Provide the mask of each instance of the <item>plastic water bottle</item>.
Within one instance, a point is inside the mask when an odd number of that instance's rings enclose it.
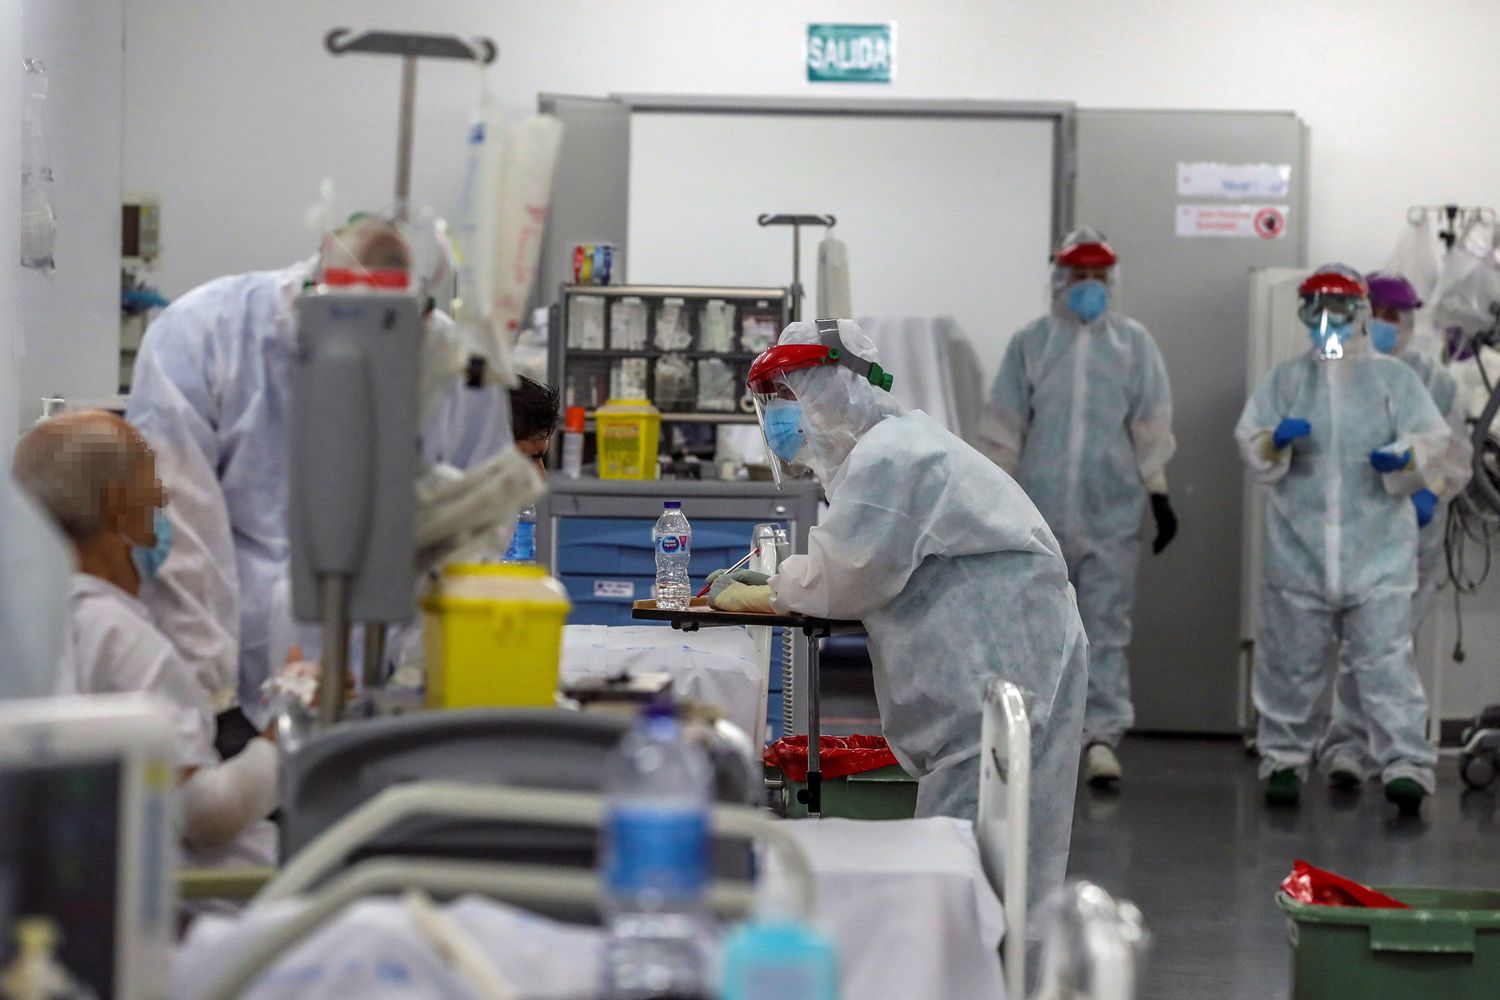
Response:
[[[815,927],[780,912],[771,912],[743,925],[725,943],[720,1000],[839,1000],[839,965],[836,947],[828,936]]]
[[[712,926],[706,900],[709,849],[708,811],[711,800],[712,770],[704,751],[687,739],[667,703],[650,705],[610,759],[606,775],[607,812],[603,835],[604,913],[608,934],[604,958],[604,996],[611,1000],[642,1000],[658,996],[711,997],[710,955]]]
[[[503,561],[509,563],[534,563],[536,559],[535,534],[536,526],[536,512],[534,506],[528,506],[521,511],[509,546],[503,557]]]
[[[564,428],[561,470],[565,477],[575,479],[581,477],[584,438],[586,423],[586,413],[583,407],[572,406],[567,408]]]
[[[665,501],[663,513],[652,530],[655,549],[656,575],[655,597],[659,610],[687,610],[693,595],[688,569],[691,557],[691,527],[681,508],[681,501]]]

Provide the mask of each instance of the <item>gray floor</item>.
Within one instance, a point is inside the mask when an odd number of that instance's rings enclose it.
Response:
[[[1285,922],[1272,896],[1297,857],[1369,884],[1500,888],[1500,826],[1496,794],[1500,781],[1482,793],[1465,788],[1450,757],[1440,759],[1438,793],[1426,802],[1420,819],[1400,820],[1375,782],[1356,793],[1335,793],[1319,780],[1306,787],[1300,809],[1269,811],[1264,804],[1254,762],[1238,740],[1132,737],[1120,748],[1127,779],[1118,793],[1101,793],[1079,786],[1068,877],[1089,879],[1140,906],[1155,941],[1140,1000],[1285,1000],[1290,994],[1290,958]],[[881,731],[867,672],[837,671],[824,675],[824,717],[828,734]]]
[[[1263,805],[1253,762],[1237,741],[1129,738],[1120,751],[1127,778],[1118,795],[1079,789],[1069,869],[1070,878],[1087,878],[1135,902],[1142,909],[1155,942],[1141,997],[1145,1000],[1199,1000],[1206,997],[1264,1000],[1288,997],[1290,972],[1285,923],[1271,896],[1298,857],[1367,883],[1500,888],[1500,828],[1495,790],[1476,792],[1463,788],[1451,758],[1441,760],[1438,794],[1426,802],[1421,819],[1399,820],[1374,782],[1357,794],[1335,793],[1319,782],[1307,787],[1300,810],[1272,812]]]

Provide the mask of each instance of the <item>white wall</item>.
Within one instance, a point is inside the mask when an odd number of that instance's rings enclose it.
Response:
[[[12,444],[16,440],[18,423],[19,365],[13,354],[21,323],[19,296],[19,243],[20,193],[18,184],[0,185],[0,233],[6,234],[2,246],[9,248],[9,258],[0,257],[0,462],[8,469]],[[0,66],[12,67],[13,72],[0,75],[0,177],[19,178],[21,166],[20,145],[22,78],[17,69],[22,58],[21,46],[22,0],[0,0]]]
[[[579,0],[500,4],[487,0],[323,0],[202,3],[195,0],[126,0],[127,189],[162,193],[165,257],[158,277],[169,296],[226,270],[280,265],[309,249],[299,218],[323,174],[337,177],[349,206],[387,201],[391,190],[398,69],[390,58],[325,55],[321,35],[336,24],[490,34],[503,50],[491,79],[502,101],[518,110],[533,106],[537,90],[595,94],[627,92],[1061,99],[1092,107],[1260,108],[1297,111],[1312,126],[1310,255],[1373,266],[1383,262],[1408,204],[1448,200],[1495,203],[1500,139],[1483,96],[1500,27],[1500,4],[1485,0],[1433,4],[1372,0],[1322,15],[1298,0],[1270,0],[1250,6],[1178,0],[1137,0],[1129,4],[1058,4],[1040,0],[950,0],[920,4],[863,0],[727,2],[723,0],[647,0],[618,4]],[[805,82],[800,57],[804,25],[810,20],[894,19],[898,25],[897,83],[889,87],[815,87]],[[416,192],[442,209],[453,205],[461,164],[459,138],[473,101],[474,73],[464,66],[428,64],[420,72]]]
[[[851,299],[856,316],[952,316],[974,345],[986,386],[998,370],[1008,337],[1043,309],[1051,237],[1054,124],[1044,120],[924,119],[814,115],[635,114],[631,128],[631,170],[627,272],[634,283],[785,285],[791,281],[791,235],[787,229],[762,229],[755,224],[758,213],[816,211],[837,217],[836,233],[850,248]],[[817,247],[823,231],[813,228],[803,233],[804,318],[814,316],[818,300]]]
[[[516,113],[533,108],[537,91],[600,95],[615,92],[1069,100],[1081,106],[1292,110],[1311,126],[1309,256],[1370,268],[1384,263],[1410,203],[1500,203],[1500,134],[1488,96],[1500,23],[1500,2],[1371,0],[1334,9],[1295,0],[1234,5],[1175,0],[1064,4],[1040,0],[930,0],[924,3],[864,0],[647,0],[610,4],[589,0],[539,0],[502,4],[489,0],[240,0],[125,0],[125,190],[162,195],[164,256],[155,280],[169,297],[220,273],[285,264],[313,248],[300,219],[324,175],[338,180],[344,209],[386,205],[392,190],[398,67],[390,58],[326,55],[321,36],[337,25],[491,35],[503,51],[489,78],[499,98]],[[425,64],[420,72],[414,194],[444,212],[453,209],[462,164],[461,142],[477,88],[474,70],[458,64]],[[805,82],[800,53],[807,21],[897,21],[898,79],[891,87],[815,87]],[[1500,648],[1500,618],[1469,620],[1471,656],[1462,697],[1500,701],[1500,670],[1483,664],[1480,650]]]
[[[114,394],[118,388],[123,50],[123,0],[24,0],[21,57],[42,59],[48,72],[47,137],[53,173],[53,206],[57,215],[56,270],[49,274],[20,268],[20,302],[26,349],[19,371],[19,417],[24,427],[39,415],[41,395],[95,399]]]

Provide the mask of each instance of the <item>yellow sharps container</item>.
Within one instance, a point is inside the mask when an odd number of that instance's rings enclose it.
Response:
[[[660,413],[648,400],[628,399],[611,399],[595,413],[599,477],[605,479],[653,480],[657,478],[657,466],[661,421]]]
[[[556,699],[564,623],[571,607],[562,585],[539,566],[522,564],[466,565],[447,566],[436,589],[423,599],[427,677],[426,701],[429,708],[552,706]]]

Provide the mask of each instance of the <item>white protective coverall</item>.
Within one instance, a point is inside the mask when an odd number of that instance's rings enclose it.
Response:
[[[1413,633],[1420,627],[1448,573],[1445,552],[1448,502],[1466,487],[1472,476],[1472,445],[1456,380],[1434,360],[1411,346],[1409,334],[1402,349],[1393,355],[1417,373],[1449,427],[1448,445],[1433,465],[1433,482],[1426,484],[1441,501],[1431,521],[1418,529],[1418,582],[1412,610]],[[1377,768],[1369,750],[1369,730],[1359,709],[1359,696],[1354,673],[1341,651],[1329,725],[1318,753],[1320,768],[1326,772],[1336,767],[1350,767],[1355,774],[1366,777]]]
[[[1055,265],[1051,278],[1052,310],[1014,335],[1007,349],[980,422],[978,448],[1021,484],[1051,527],[1066,559],[1090,643],[1090,671],[1084,742],[1116,745],[1135,721],[1126,651],[1130,642],[1142,522],[1149,493],[1167,493],[1166,466],[1176,449],[1168,374],[1161,352],[1146,328],[1117,310],[1117,268],[1110,267],[1110,308],[1086,325],[1065,304],[1071,268]],[[1091,238],[1086,230],[1069,236],[1065,244]]]
[[[1385,783],[1407,776],[1432,793],[1436,752],[1425,738],[1426,698],[1413,664],[1412,599],[1417,587],[1417,526],[1410,496],[1429,481],[1448,444],[1449,429],[1417,375],[1401,361],[1376,353],[1363,331],[1345,343],[1343,359],[1324,362],[1313,351],[1278,365],[1247,403],[1235,433],[1245,461],[1255,479],[1269,486],[1263,584],[1253,683],[1262,779],[1279,770],[1293,769],[1303,781],[1321,732],[1318,701],[1327,681],[1328,655],[1335,637],[1341,638],[1357,692],[1359,709],[1370,728],[1370,750]],[[1371,467],[1372,450],[1412,451],[1413,469],[1382,474]],[[1281,420],[1289,418],[1309,421],[1312,433],[1278,450],[1271,440]]]
[[[1032,730],[1028,901],[1033,906],[1062,884],[1069,845],[1087,678],[1087,642],[1059,545],[1035,507],[1011,477],[921,411],[904,412],[892,398],[841,366],[790,372],[784,377],[801,402],[811,466],[825,488],[830,507],[809,534],[807,554],[789,557],[770,581],[773,607],[819,617],[862,620],[867,630],[883,730],[902,767],[919,779],[917,816],[945,815],[973,819],[977,813],[983,690],[993,677],[1013,681],[1027,694]],[[852,354],[878,361],[873,345],[854,322],[843,320],[839,335]],[[819,343],[815,323],[801,322],[786,328],[780,344]]]
[[[296,347],[296,300],[314,267],[310,260],[282,270],[229,276],[210,281],[179,298],[151,324],[138,355],[126,418],[143,434],[156,453],[159,475],[171,498],[172,550],[157,578],[144,584],[142,597],[162,631],[173,641],[219,712],[238,702],[259,729],[267,721],[260,688],[273,669],[273,635],[291,571],[287,527],[289,415],[293,353]],[[423,438],[424,458],[466,468],[510,446],[504,398],[494,389],[470,390],[455,382],[429,418]]]

